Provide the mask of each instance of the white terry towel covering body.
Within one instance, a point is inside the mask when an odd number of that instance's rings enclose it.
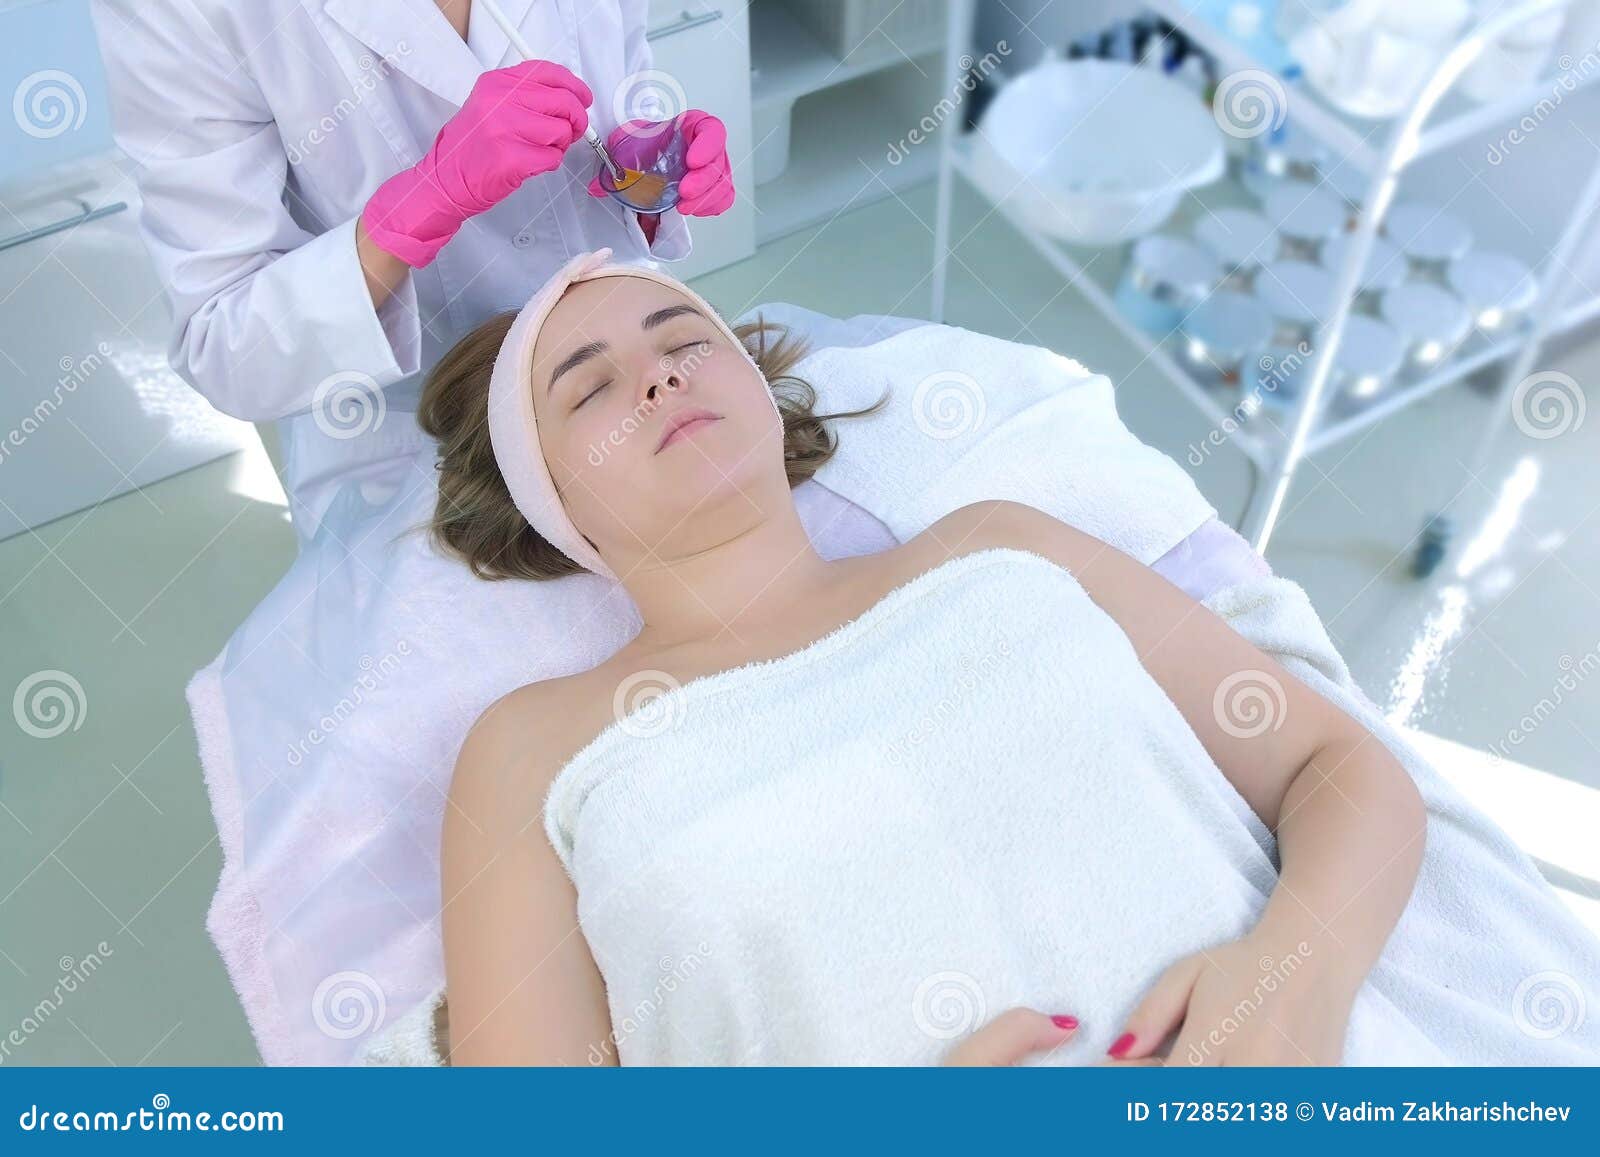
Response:
[[[1428,812],[1425,853],[1413,894],[1385,951],[1385,961],[1404,974],[1428,977],[1440,1002],[1453,1001],[1473,1014],[1444,1018],[1427,1026],[1433,1040],[1449,1054],[1471,1064],[1600,1065],[1600,941],[1559,898],[1528,855],[1488,816],[1470,803],[1386,718],[1358,687],[1301,586],[1270,574],[1230,583],[1203,600],[1206,607],[1296,677],[1362,723],[1399,759],[1418,787]]]
[[[1012,1004],[1075,1013],[1084,1025],[1071,1045],[1031,1063],[1095,1064],[1161,970],[1181,956],[1248,933],[1276,882],[1271,836],[1223,775],[1117,627],[1065,569],[1034,553],[1001,547],[956,557],[902,585],[862,615],[800,651],[687,682],[605,729],[561,770],[547,795],[545,829],[579,891],[579,921],[605,979],[616,1051],[623,1064],[935,1065],[952,1043]],[[1440,1019],[1484,1015],[1430,986],[1425,975],[1392,977],[1381,967],[1359,992],[1343,1057],[1348,1064],[1447,1064],[1428,1033]],[[1270,989],[1329,949],[1322,940],[1240,979]]]

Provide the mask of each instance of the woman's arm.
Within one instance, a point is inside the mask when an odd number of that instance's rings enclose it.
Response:
[[[1170,697],[1223,773],[1278,838],[1281,876],[1252,938],[1264,957],[1303,957],[1321,995],[1332,1007],[1346,1009],[1376,961],[1411,894],[1423,855],[1426,811],[1416,787],[1401,765],[1371,733],[1154,571],[1124,553],[1030,506],[996,501],[965,508],[950,517],[978,543],[1014,546],[1040,554],[1066,568],[1126,633],[1144,666]],[[1163,981],[1134,1019],[1135,1042],[1124,1055],[1146,1055],[1176,1020],[1195,978],[1182,970]]]
[[[444,946],[451,1065],[597,1065],[618,1063],[603,981],[578,923],[575,890],[546,836],[542,818],[543,796],[555,769],[533,752],[552,753],[563,746],[556,733],[564,716],[559,688],[536,684],[504,697],[488,709],[471,730],[459,756],[445,812],[441,860]]]
[[[290,162],[271,109],[252,76],[250,60],[188,5],[103,0],[91,7],[111,94],[116,143],[136,164],[141,201],[140,231],[173,310],[172,366],[218,409],[243,420],[266,421],[309,409],[318,385],[336,373],[361,372],[380,388],[418,371],[421,339],[414,288],[409,277],[378,276],[387,289],[375,294],[352,218],[315,235],[300,226],[283,203]]]

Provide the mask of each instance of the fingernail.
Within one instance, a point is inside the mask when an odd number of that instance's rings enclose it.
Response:
[[[1120,1059],[1134,1045],[1135,1037],[1134,1033],[1125,1033],[1116,1040],[1107,1051],[1109,1056]]]
[[[1076,1029],[1079,1025],[1079,1021],[1076,1017],[1069,1015],[1052,1015],[1050,1019],[1058,1027],[1065,1030]]]

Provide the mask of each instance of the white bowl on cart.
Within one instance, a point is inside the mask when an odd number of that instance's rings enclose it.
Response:
[[[1226,166],[1221,134],[1207,106],[1190,90],[1153,70],[1110,61],[1086,60],[1047,60],[1004,86],[986,109],[973,138],[973,179],[991,199],[1013,211],[1029,227],[1048,236],[1079,245],[1112,245],[1154,231],[1172,215],[1186,191],[1219,179]]]

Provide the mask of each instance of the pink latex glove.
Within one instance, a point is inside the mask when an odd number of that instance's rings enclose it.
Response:
[[[566,67],[548,60],[532,60],[480,74],[461,110],[442,128],[428,154],[416,165],[395,175],[378,188],[363,210],[361,221],[373,243],[416,269],[428,265],[467,219],[493,207],[530,177],[557,169],[567,148],[583,136],[588,124],[587,108],[593,98],[590,88]]]
[[[679,126],[684,138],[686,172],[679,184],[679,201],[675,207],[685,215],[714,216],[723,213],[734,203],[735,195],[727,149],[727,135],[723,121],[708,112],[692,109],[680,114]],[[633,120],[613,130],[607,141],[607,149],[618,163],[624,165],[637,164],[637,156],[630,156],[630,144],[642,139],[633,132],[636,126],[654,123],[646,120]],[[590,195],[602,197],[608,195],[600,185],[598,171],[588,186]],[[656,216],[640,214],[641,222],[653,222]]]

